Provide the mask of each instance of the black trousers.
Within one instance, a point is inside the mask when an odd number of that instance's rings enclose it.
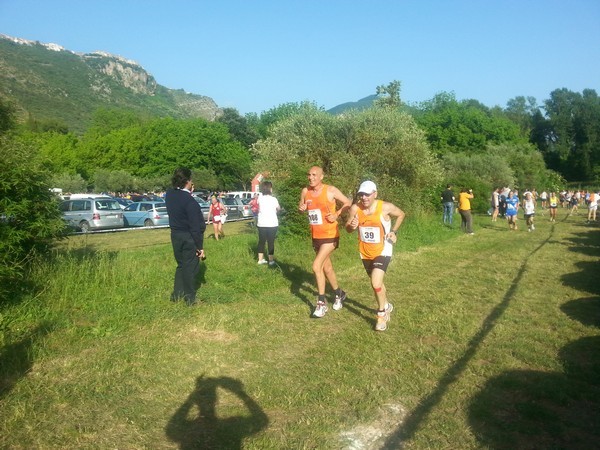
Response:
[[[199,259],[196,254],[196,245],[191,235],[186,232],[171,232],[171,240],[175,259],[177,262],[177,267],[175,272],[174,285],[173,291],[171,295],[171,300],[176,301],[182,299],[189,305],[195,304],[196,298],[197,279],[200,271]]]
[[[259,236],[258,247],[258,253],[264,253],[265,243],[267,243],[268,251],[268,255],[274,255],[274,243],[278,228],[279,227],[258,227]]]

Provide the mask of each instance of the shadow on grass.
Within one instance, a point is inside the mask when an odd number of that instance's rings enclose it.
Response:
[[[360,303],[349,298],[348,297],[344,303],[344,308],[359,317],[366,321],[371,328],[375,327],[377,321],[376,316],[377,308],[370,308]]]
[[[18,341],[12,344],[7,345],[0,350],[0,399],[6,396],[14,387],[19,380],[27,374],[33,365],[33,352],[32,348],[36,342],[42,339],[53,330],[50,323],[44,322],[28,333]]]
[[[479,347],[495,326],[497,320],[501,317],[513,298],[526,271],[529,260],[550,241],[554,232],[554,227],[552,227],[550,235],[524,259],[513,281],[500,303],[496,305],[485,319],[479,331],[471,338],[463,355],[449,367],[439,380],[435,388],[425,397],[421,400],[418,406],[407,415],[404,421],[387,439],[384,445],[385,449],[396,449],[402,447],[402,443],[411,439],[432,410],[441,400],[452,383],[460,376],[476,353]]]
[[[277,264],[285,278],[289,281],[291,294],[299,299],[309,307],[309,314],[312,313],[314,306],[312,301],[317,294],[317,291],[312,287],[315,283],[315,279],[313,274],[296,265],[278,261]]]
[[[269,422],[268,417],[260,407],[244,390],[243,384],[238,380],[229,377],[207,378],[200,376],[197,380],[195,389],[171,418],[165,429],[167,437],[172,441],[179,443],[180,450],[205,449],[212,449],[235,450],[242,448],[243,439],[256,433],[265,428]],[[232,394],[248,411],[247,415],[228,416],[218,413],[218,409],[237,409],[237,404],[232,408],[230,400],[219,408],[218,390],[227,391],[228,395]]]
[[[565,371],[553,373],[535,371],[508,371],[489,380],[484,387],[472,400],[469,410],[469,422],[481,444],[490,448],[558,448],[581,449],[597,448],[600,441],[600,336],[594,336],[576,340],[561,349],[559,356]],[[600,327],[600,296],[569,301],[561,306],[561,310],[570,317],[589,326]],[[583,262],[576,265],[580,271],[562,276],[564,283],[581,290],[596,293],[600,292],[597,278],[598,262]],[[597,248],[599,235],[593,233],[570,240],[579,247],[571,249],[588,254],[586,246]]]
[[[474,398],[469,409],[469,423],[481,444],[489,448],[524,449],[544,448],[595,449],[600,441],[600,336],[581,338],[564,347],[560,353],[565,373],[552,373],[536,371],[508,371],[489,380],[481,391]]]
[[[561,309],[565,314],[573,319],[578,321],[587,326],[591,326],[600,327],[600,296],[584,298],[582,298],[570,301],[562,305],[561,304]]]

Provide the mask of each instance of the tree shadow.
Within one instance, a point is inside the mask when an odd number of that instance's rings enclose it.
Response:
[[[484,320],[479,330],[467,344],[467,348],[460,358],[455,361],[446,371],[439,380],[436,386],[428,395],[421,399],[418,406],[408,414],[402,424],[392,433],[387,438],[383,448],[390,449],[401,448],[403,443],[411,439],[432,410],[441,400],[450,386],[462,374],[482,343],[494,328],[497,321],[504,313],[515,295],[527,268],[529,260],[551,240],[554,229],[552,228],[550,235],[524,259],[514,279],[500,303],[495,306]]]
[[[547,372],[524,370],[507,371],[487,381],[483,389],[472,398],[469,410],[469,422],[479,442],[488,448],[499,449],[530,449],[553,448],[585,449],[600,448],[600,335],[578,339],[561,348],[559,356],[564,372]],[[561,310],[570,317],[589,326],[600,327],[600,296],[573,300],[562,305]],[[597,263],[583,262],[576,265],[582,270],[562,277],[563,282],[578,289],[598,293]],[[577,246],[585,242],[597,242],[598,234],[572,240]]]
[[[600,296],[596,296],[594,297],[582,298],[570,301],[560,306],[560,308],[565,314],[573,319],[578,321],[587,326],[591,326],[600,327]]]
[[[580,271],[562,275],[561,280],[564,284],[584,292],[600,295],[600,280],[598,276],[600,272],[600,264],[596,261],[584,261],[576,263],[576,266]]]
[[[48,322],[43,322],[16,342],[3,347],[0,351],[0,400],[4,397],[13,389],[17,382],[29,372],[34,362],[32,348],[36,342],[42,339],[53,330],[53,326]]]
[[[205,449],[234,450],[241,449],[244,438],[257,433],[268,425],[269,421],[267,416],[256,402],[244,391],[243,384],[238,380],[229,377],[207,378],[200,376],[197,380],[195,389],[171,418],[165,429],[167,437],[171,440],[179,443],[180,450]],[[238,415],[226,417],[218,414],[218,406],[226,410],[226,405],[219,405],[219,390],[223,390],[237,397],[249,413],[248,415]]]
[[[538,449],[555,448],[586,449],[599,448],[600,437],[600,335],[580,339],[564,347],[560,353],[565,373],[522,370],[508,371],[489,380],[484,387],[472,400],[469,409],[469,423],[476,437],[483,446],[494,449]]]

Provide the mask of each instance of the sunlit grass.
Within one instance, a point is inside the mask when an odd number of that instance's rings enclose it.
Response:
[[[340,284],[349,293],[345,309],[315,320],[310,317],[316,294],[311,267],[313,252],[308,238],[281,235],[276,242],[277,268],[256,265],[256,236],[246,223],[226,224],[227,238],[219,242],[207,238],[204,282],[198,293],[202,304],[193,308],[168,301],[175,267],[167,229],[72,237],[58,246],[53,257],[35,267],[33,277],[38,290],[2,307],[0,319],[1,342],[0,446],[6,448],[235,448],[243,441],[243,448],[350,448],[350,441],[363,439],[366,448],[403,443],[406,448],[457,448],[502,447],[505,437],[513,448],[536,447],[527,430],[519,430],[518,423],[527,423],[549,447],[562,447],[564,436],[576,436],[580,448],[597,443],[597,427],[576,427],[570,418],[576,409],[589,424],[596,420],[600,397],[596,384],[599,364],[594,348],[600,313],[588,302],[598,302],[598,284],[585,281],[596,271],[600,252],[600,229],[569,217],[551,225],[540,218],[536,233],[510,232],[504,222],[491,223],[487,217],[477,217],[475,237],[442,226],[437,219],[408,220],[402,228],[396,254],[385,279],[390,299],[396,307],[388,332],[374,332],[374,298],[357,253],[356,236],[342,232],[341,246],[333,257]],[[521,395],[527,376],[536,378],[539,392],[522,404],[510,395],[510,385]],[[571,350],[580,342],[592,362]],[[574,382],[579,389],[563,389]],[[559,430],[553,434],[546,423]]]

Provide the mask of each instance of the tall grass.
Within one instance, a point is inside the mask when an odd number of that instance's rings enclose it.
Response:
[[[317,320],[310,317],[316,294],[311,267],[313,253],[309,240],[282,235],[276,242],[276,268],[256,265],[256,236],[247,223],[226,224],[227,238],[218,242],[208,238],[198,308],[170,302],[174,264],[167,230],[149,230],[105,235],[73,237],[60,245],[52,259],[38,263],[31,275],[39,289],[2,307],[0,319],[0,448],[323,448],[397,448],[562,447],[591,448],[597,443],[600,397],[598,386],[598,283],[589,280],[598,267],[600,229],[583,225],[582,218],[562,216],[556,225],[540,220],[535,233],[509,232],[506,224],[479,217],[475,237],[440,225],[440,218],[409,218],[402,227],[396,253],[385,280],[389,295],[396,308],[388,331],[376,334],[372,291],[357,254],[356,236],[342,232],[341,245],[333,257],[340,284],[349,294],[344,309]]]

